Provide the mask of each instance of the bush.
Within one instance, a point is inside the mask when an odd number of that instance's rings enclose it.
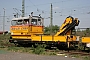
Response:
[[[38,55],[43,53],[45,50],[45,46],[43,45],[37,45],[37,47],[35,48],[33,48],[33,53],[38,54]]]
[[[14,44],[11,44],[9,41],[10,34],[6,35],[2,35],[1,33],[0,38],[0,48],[11,47],[9,46],[14,46]]]

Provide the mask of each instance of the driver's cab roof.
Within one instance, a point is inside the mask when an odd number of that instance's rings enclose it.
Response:
[[[24,17],[14,18],[11,20],[18,20],[29,19],[29,15],[28,17]],[[32,19],[38,19],[43,17],[36,16],[32,16]]]
[[[20,17],[18,18],[14,18],[11,20],[20,20],[25,19],[29,19],[29,17]]]

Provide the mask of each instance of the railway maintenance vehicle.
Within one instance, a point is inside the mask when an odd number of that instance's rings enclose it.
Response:
[[[44,18],[40,17],[42,16],[36,16],[30,15],[27,17],[13,18],[11,22],[11,26],[10,28],[11,34],[9,42],[20,45],[24,44],[22,45],[27,44],[44,44],[48,45],[52,47],[53,46],[59,48],[59,49],[63,47],[63,48],[68,47],[68,48],[72,46],[76,46],[74,45],[78,43],[76,33],[75,34],[76,30],[75,32],[75,27],[79,25],[79,21],[78,18],[73,18],[72,16],[68,16],[60,27],[56,34],[52,35],[50,35],[44,34]]]

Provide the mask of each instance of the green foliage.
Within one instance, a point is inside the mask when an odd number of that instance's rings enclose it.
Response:
[[[10,34],[6,35],[2,35],[4,34],[0,35],[0,48],[6,48],[4,47],[14,46],[14,44],[9,43],[9,40]]]
[[[42,45],[38,45],[37,47],[33,49],[33,53],[37,54],[40,55],[38,54],[43,54],[44,50],[45,52],[45,47]]]
[[[59,52],[60,50],[57,48],[55,51],[55,52]]]
[[[48,26],[43,29],[45,29],[44,32],[48,34],[50,33],[50,28]]]
[[[8,47],[8,50],[11,51],[17,52],[17,51],[21,49],[22,48],[16,47]]]
[[[85,56],[84,55],[83,60],[90,60],[90,57],[89,56]]]
[[[81,29],[77,30],[76,35],[81,36],[82,38],[82,36],[86,37],[86,36],[90,37],[90,29],[88,28],[84,30],[79,30]]]
[[[48,55],[56,55],[56,52],[53,52]]]
[[[10,34],[6,35],[1,34],[0,36],[0,40],[8,40],[10,36]]]
[[[52,28],[52,32],[55,33],[59,30],[59,26],[57,25],[53,25]],[[43,31],[47,34],[50,34],[51,26],[48,26],[44,28],[45,30]]]
[[[42,54],[47,55],[56,55],[56,52],[45,52]]]

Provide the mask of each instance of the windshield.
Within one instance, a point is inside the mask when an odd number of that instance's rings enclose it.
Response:
[[[12,20],[11,23],[12,26],[17,25],[22,25],[23,23],[23,21],[21,20]]]
[[[27,24],[38,25],[42,26],[43,24],[43,23],[42,19],[38,18],[33,18],[31,19],[15,19],[14,21],[14,18],[11,22],[11,24],[12,26],[17,25]]]

